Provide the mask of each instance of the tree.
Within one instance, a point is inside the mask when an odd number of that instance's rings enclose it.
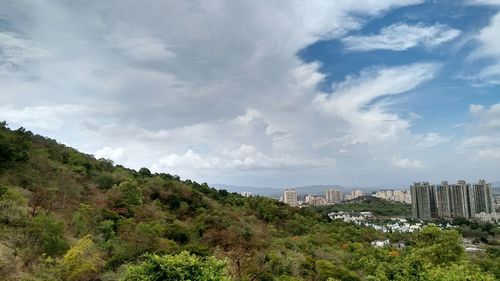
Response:
[[[67,252],[59,262],[59,273],[61,280],[76,281],[96,280],[98,274],[103,263],[101,255],[93,241],[91,236],[87,235],[81,239],[71,248]]]
[[[39,250],[40,252],[52,257],[61,255],[61,254],[65,253],[68,247],[68,243],[64,235],[64,226],[62,222],[58,221],[49,215],[38,215],[33,218],[29,225],[27,230],[29,239]]]
[[[30,209],[31,207],[30,214],[35,217],[38,213],[39,209],[44,209],[46,214],[50,214],[57,209],[62,208],[66,201],[64,197],[64,193],[60,192],[59,190],[51,189],[39,186],[34,186],[36,187],[32,188],[29,203]]]
[[[477,281],[494,281],[495,279],[493,276],[487,273],[483,272],[478,268],[468,264],[464,263],[457,264],[453,264],[449,266],[445,267],[437,267],[430,270],[429,275],[429,279],[435,281],[468,281],[472,280]]]
[[[0,222],[9,225],[18,225],[22,223],[26,219],[27,213],[26,209],[27,201],[23,195],[17,192],[6,187],[0,185]]]
[[[149,169],[144,167],[142,168],[138,171],[139,176],[144,177],[151,177],[152,174],[151,173]]]
[[[107,190],[111,188],[115,183],[115,179],[109,174],[103,173],[105,174],[101,174],[96,180],[96,181],[98,188],[105,190]]]
[[[462,239],[459,233],[454,230],[442,230],[435,226],[428,226],[419,231],[415,236],[415,249],[413,249],[412,254],[421,259],[431,264],[438,265],[459,261],[464,258],[465,254],[462,244]]]
[[[93,231],[98,228],[99,224],[100,217],[98,213],[92,206],[84,204],[80,204],[80,206],[73,216],[72,221],[78,236],[85,236]]]
[[[194,281],[228,281],[230,280],[225,271],[225,261],[221,261],[211,257],[204,259],[191,255],[188,252],[184,251],[176,255],[166,255],[162,256],[156,255],[148,255],[144,261],[136,265],[128,266],[125,277],[121,281],[150,281],[173,280],[181,281],[185,280]]]
[[[135,208],[143,203],[143,197],[142,190],[138,186],[137,182],[130,180],[125,180],[117,186],[116,185],[111,189],[107,193],[109,205],[116,211],[124,215],[129,216],[133,215]]]
[[[138,186],[136,182],[132,181],[124,181],[118,186],[118,190],[121,191],[122,195],[123,202],[125,203],[127,207],[132,207],[136,206],[141,205],[143,201],[143,197],[141,189]]]
[[[18,130],[12,131],[7,128],[6,122],[0,122],[0,174],[4,170],[13,167],[17,163],[25,162],[30,158],[28,153],[31,143],[28,139],[29,132],[26,132],[24,128],[19,128]]]

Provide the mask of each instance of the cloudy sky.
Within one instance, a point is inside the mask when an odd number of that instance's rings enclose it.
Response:
[[[276,187],[324,184],[370,187],[388,187],[407,186],[416,180],[500,180],[500,0],[436,1],[412,0],[301,1],[209,0],[100,0],[0,0],[0,120],[6,120],[13,128],[22,126],[88,153],[134,168],[146,167],[202,182]]]

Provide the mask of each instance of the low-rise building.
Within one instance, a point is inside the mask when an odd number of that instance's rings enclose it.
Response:
[[[378,191],[372,196],[376,197],[390,201],[401,202],[411,204],[411,196],[410,192],[402,190],[380,190],[382,191]]]
[[[474,218],[484,222],[490,222],[495,223],[500,222],[500,215],[495,213],[488,213],[482,212],[478,214],[475,214]]]
[[[371,246],[378,248],[387,247],[390,245],[390,241],[387,239],[385,240],[376,240],[371,242]]]
[[[252,196],[251,192],[243,191],[245,192],[241,192],[240,194],[245,197],[251,197]]]

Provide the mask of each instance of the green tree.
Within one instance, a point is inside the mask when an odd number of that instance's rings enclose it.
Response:
[[[149,169],[144,167],[142,168],[138,171],[139,176],[144,177],[151,177],[152,175]]]
[[[126,274],[122,281],[151,281],[174,280],[181,281],[185,280],[194,281],[228,281],[230,280],[225,271],[225,267],[226,263],[211,257],[204,259],[191,255],[188,252],[184,251],[177,255],[166,255],[162,256],[156,255],[147,255],[145,261],[136,265],[128,266]]]
[[[19,128],[18,130],[12,131],[7,128],[6,122],[0,122],[0,174],[4,170],[13,167],[17,163],[21,163],[26,161],[30,158],[28,153],[31,143],[27,137],[31,134],[28,132],[26,132],[24,128]]]
[[[456,230],[442,230],[435,226],[428,226],[419,231],[415,236],[415,245],[412,254],[421,259],[431,264],[438,265],[460,261],[466,256],[462,244],[462,237]]]
[[[118,186],[118,190],[121,191],[122,195],[123,202],[125,203],[127,207],[134,207],[142,204],[143,200],[143,196],[142,191],[138,186],[138,184],[134,181],[133,181],[128,180],[123,182]]]
[[[98,228],[100,218],[98,213],[92,206],[84,204],[80,204],[80,206],[76,212],[74,213],[72,221],[78,236],[84,236],[90,233]]]
[[[31,242],[40,250],[40,252],[52,257],[61,255],[61,254],[65,253],[68,248],[68,242],[64,235],[64,226],[62,222],[58,221],[53,217],[49,215],[38,215],[30,221],[27,232]]]
[[[495,279],[493,276],[487,273],[483,272],[478,268],[474,266],[470,265],[466,263],[459,263],[455,264],[451,264],[450,266],[442,267],[436,267],[429,271],[430,280],[435,281],[490,281],[494,281]]]
[[[0,185],[0,222],[9,225],[18,225],[22,223],[26,219],[27,215],[27,200],[23,195],[16,191]]]
[[[93,241],[91,236],[87,235],[81,239],[71,248],[67,252],[59,262],[59,275],[61,280],[76,281],[86,281],[95,280],[103,263],[101,255]]]

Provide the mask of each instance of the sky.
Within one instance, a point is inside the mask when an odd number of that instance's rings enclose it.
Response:
[[[335,184],[354,187],[407,187],[415,181],[500,180],[500,0],[435,1],[413,0],[306,0],[240,1],[225,0],[110,0],[106,1],[88,0],[0,0],[0,120],[6,120],[11,128],[23,127],[85,152],[135,169],[146,167],[156,172],[165,172],[201,182],[237,185],[282,187],[321,184]]]

